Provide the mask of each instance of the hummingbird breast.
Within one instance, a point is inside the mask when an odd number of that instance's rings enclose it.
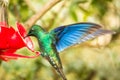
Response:
[[[62,68],[61,62],[59,56],[59,55],[54,44],[53,45],[53,40],[49,34],[45,34],[47,35],[42,35],[38,40],[42,53],[41,55],[49,61],[51,65],[55,68],[57,66],[61,67]]]

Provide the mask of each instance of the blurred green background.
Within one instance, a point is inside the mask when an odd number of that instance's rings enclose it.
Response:
[[[56,5],[50,10],[40,19],[36,22],[37,24],[41,25],[48,31],[54,28],[59,26],[64,25],[81,22],[92,22],[97,23],[102,25],[104,29],[108,29],[116,31],[116,35],[108,35],[102,36],[94,40],[90,41],[88,41],[79,45],[74,46],[67,49],[60,53],[60,55],[63,65],[64,71],[68,80],[120,80],[120,49],[120,18],[120,4],[119,6],[120,1],[118,0],[62,0],[61,2]],[[61,79],[48,62],[40,56],[34,59],[20,59],[12,61],[6,62],[2,62],[0,66],[0,80],[61,80]],[[47,3],[52,0],[10,0],[9,9],[8,8],[9,16],[9,24],[13,26],[15,26],[15,22],[18,21],[22,22],[23,24],[33,15],[38,11]],[[16,52],[23,54],[34,54],[25,48],[23,48]],[[37,41],[34,37],[31,37],[34,43],[35,49],[39,50],[38,46]]]

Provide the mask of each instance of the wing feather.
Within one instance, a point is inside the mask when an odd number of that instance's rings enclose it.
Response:
[[[107,30],[105,30],[101,29],[101,26],[97,24],[91,23],[76,23],[78,24],[74,24],[63,26],[53,29],[55,30],[50,31],[55,34],[56,42],[55,41],[56,48],[58,52],[62,51],[67,48],[76,44],[81,43],[94,38],[101,35],[108,33],[113,33],[113,31]]]

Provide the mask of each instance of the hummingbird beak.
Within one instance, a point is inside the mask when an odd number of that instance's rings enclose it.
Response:
[[[28,34],[24,37],[28,37],[29,35]]]
[[[27,38],[29,36],[27,35],[23,38]]]
[[[29,37],[31,35],[27,34],[24,38]]]
[[[31,36],[30,32],[28,32],[26,36],[25,37],[25,38]]]

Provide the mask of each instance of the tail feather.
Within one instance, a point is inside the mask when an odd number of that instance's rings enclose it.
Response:
[[[67,80],[67,79],[63,71],[62,65],[60,60],[57,61],[52,58],[54,57],[51,57],[47,56],[46,58],[52,66],[58,73],[62,78],[63,80]],[[58,55],[58,57],[59,57],[59,56]]]
[[[63,80],[67,80],[66,76],[64,74],[63,69],[59,68],[57,70],[58,74],[59,73]]]

